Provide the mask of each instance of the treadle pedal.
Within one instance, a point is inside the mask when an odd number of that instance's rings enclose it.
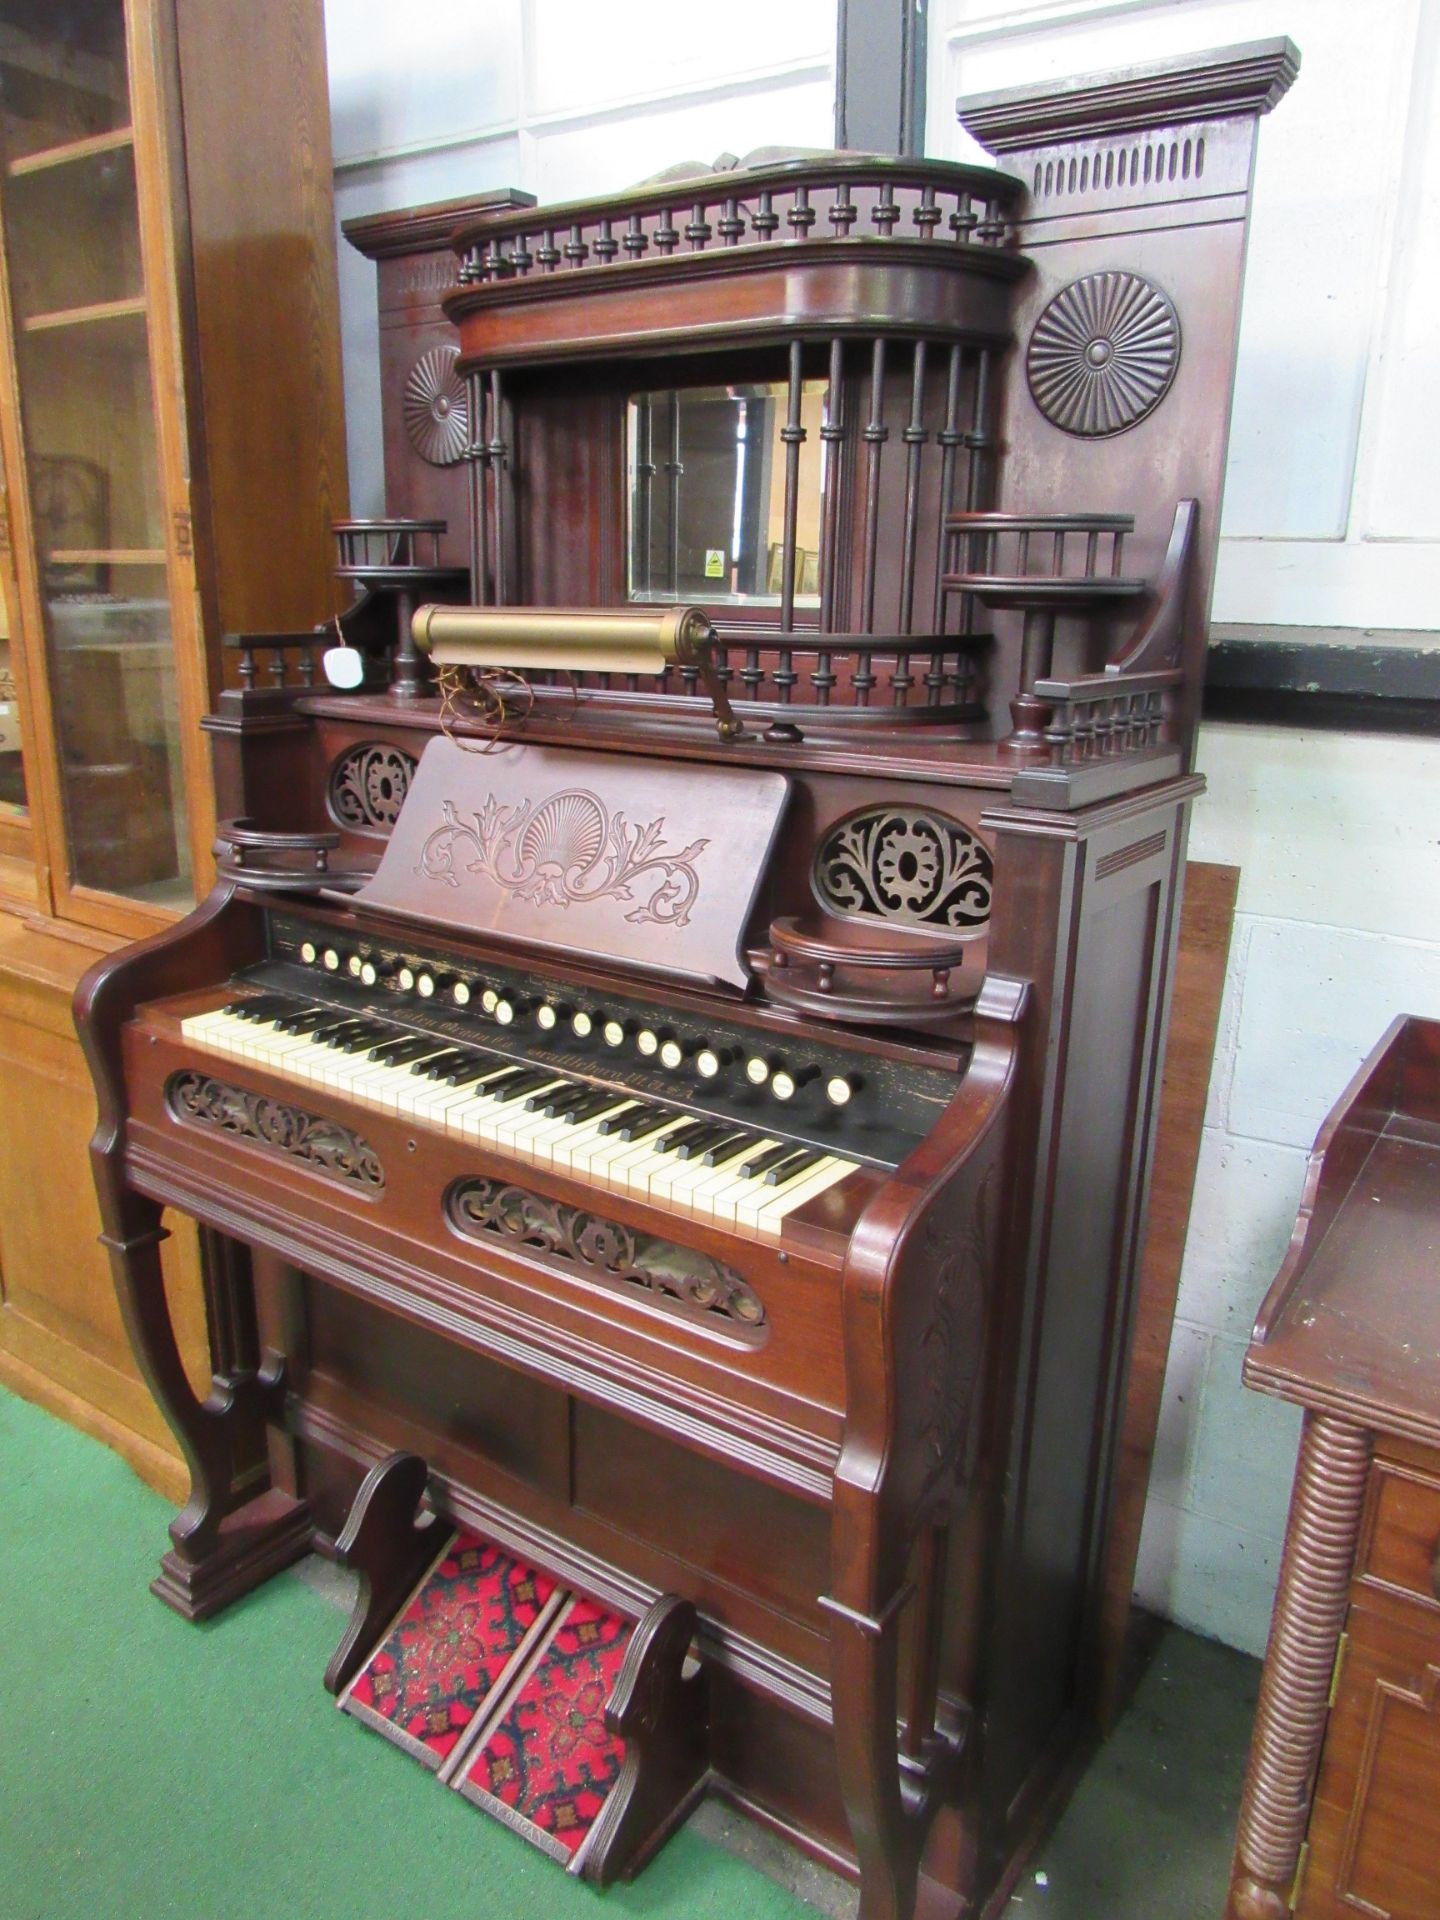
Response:
[[[571,1593],[535,1652],[523,1656],[505,1701],[465,1745],[442,1777],[469,1799],[573,1871],[583,1870],[583,1849],[624,1763],[625,1744],[607,1729],[605,1711],[634,1627],[587,1597]]]
[[[557,1583],[475,1536],[461,1532],[451,1537],[336,1704],[397,1744],[432,1770],[441,1769],[473,1726],[476,1716],[504,1685],[516,1661],[536,1650],[568,1597]]]
[[[455,1789],[575,1873],[602,1885],[635,1871],[672,1830],[701,1790],[708,1770],[704,1675],[687,1653],[697,1624],[691,1603],[662,1595],[638,1622],[614,1612],[469,1532],[448,1537],[337,1698],[340,1708],[397,1744]],[[424,1489],[423,1462],[395,1456],[372,1477],[362,1508],[389,1474],[413,1465],[418,1476],[405,1501]]]

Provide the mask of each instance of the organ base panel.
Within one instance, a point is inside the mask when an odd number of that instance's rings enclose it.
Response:
[[[356,595],[337,632],[235,636],[237,682],[213,716],[220,883],[188,920],[91,970],[76,1003],[100,1109],[91,1158],[125,1328],[193,1475],[154,1589],[188,1619],[207,1617],[313,1546],[360,1574],[358,1604],[325,1678],[349,1712],[597,1884],[637,1870],[703,1792],[717,1791],[859,1884],[863,1920],[994,1914],[1093,1733],[1104,1563],[1183,863],[1255,122],[1295,71],[1282,41],[1072,90],[976,104],[1007,171],[849,154],[808,156],[545,210],[512,195],[453,210],[454,283],[430,310],[387,455],[395,499],[457,498],[463,522],[343,522],[336,569]],[[170,1321],[159,1256],[167,1207],[201,1224],[214,1387],[192,1392]],[[463,1590],[490,1621],[482,1658],[419,1712],[406,1652]],[[539,1692],[591,1700],[592,1771],[580,1784],[536,1741]],[[437,214],[396,217],[408,234],[433,281]],[[1085,403],[1060,365],[1083,318]],[[1053,180],[1080,161],[1084,184],[1054,221]]]

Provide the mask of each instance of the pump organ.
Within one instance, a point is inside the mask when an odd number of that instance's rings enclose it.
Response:
[[[669,1595],[692,1604],[707,1697],[670,1689],[647,1734],[652,1800],[598,1877],[628,1869],[702,1781],[860,1881],[865,1917],[992,1911],[1088,1724],[1102,1568],[1184,845],[1256,123],[1294,75],[1294,49],[1276,41],[1065,89],[965,103],[1004,171],[834,153],[691,177],[559,208],[504,197],[454,220],[444,315],[388,340],[387,445],[393,497],[429,516],[339,530],[361,686],[344,692],[315,680],[316,634],[236,636],[237,683],[211,720],[221,827],[218,887],[188,921],[92,970],[76,1003],[101,1105],[93,1161],[130,1336],[195,1476],[155,1590],[189,1618],[209,1615],[312,1545],[333,1548],[365,1473],[398,1451],[424,1460],[431,1504],[632,1617]],[[198,1400],[179,1365],[156,1254],[166,1205],[206,1230],[216,1388]],[[367,248],[435,277],[434,214],[368,222]],[[370,1588],[392,1586],[409,1548],[360,1514]],[[475,715],[497,672],[509,698],[499,728]],[[688,1756],[668,1794],[661,1750]]]

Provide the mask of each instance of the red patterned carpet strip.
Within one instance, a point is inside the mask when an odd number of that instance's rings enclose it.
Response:
[[[463,1532],[454,1535],[338,1704],[349,1713],[397,1743],[434,1771],[443,1765],[502,1681],[540,1645],[568,1596],[550,1579],[477,1537]]]
[[[459,1762],[458,1790],[576,1872],[582,1864],[581,1849],[619,1775],[625,1748],[605,1727],[604,1711],[624,1657],[633,1625],[585,1597],[572,1595],[542,1648],[487,1731],[477,1733],[479,1752]]]

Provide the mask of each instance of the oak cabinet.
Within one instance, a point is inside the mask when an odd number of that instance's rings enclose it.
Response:
[[[94,1113],[68,1010],[73,984],[98,951],[165,926],[209,887],[214,823],[208,748],[198,725],[223,684],[223,634],[312,626],[335,608],[329,524],[347,510],[322,0],[0,0],[0,453],[4,491],[0,631],[0,1097],[11,1120],[0,1139],[0,1377],[107,1434],[154,1479],[173,1485],[179,1461],[131,1367],[90,1212],[84,1153]],[[194,1237],[187,1226],[172,1262],[197,1369],[204,1358]]]

